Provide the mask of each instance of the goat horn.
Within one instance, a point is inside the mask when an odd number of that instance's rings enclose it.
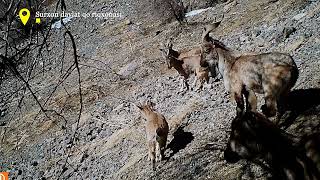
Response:
[[[166,44],[168,48],[170,48],[171,49],[173,45],[172,42],[173,38],[172,40],[172,37],[168,39]]]
[[[204,31],[202,35],[202,43],[206,43],[211,41],[210,40],[209,33],[220,25],[221,21],[219,22],[215,22],[217,23],[207,25],[204,27]]]

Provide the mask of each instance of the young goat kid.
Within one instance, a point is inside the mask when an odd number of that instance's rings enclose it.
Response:
[[[154,170],[155,168],[155,164],[156,160],[157,162],[162,160],[164,156],[164,152],[166,147],[166,143],[169,130],[168,124],[164,116],[153,109],[153,104],[149,101],[147,101],[145,105],[136,105],[140,110],[141,114],[143,115],[146,120],[145,129],[146,127],[146,134],[148,150],[148,160],[152,161],[152,166]]]
[[[243,158],[250,160],[254,160],[256,158],[261,158],[266,161],[270,168],[274,179],[279,180],[285,179],[286,180],[315,180],[320,179],[320,168],[319,149],[316,144],[320,142],[320,134],[316,134],[307,137],[302,141],[296,140],[293,136],[286,133],[266,118],[261,114],[253,112],[246,112],[244,115],[238,116],[232,121],[231,130],[231,134],[225,151],[224,152],[224,157],[227,162],[234,163]]]
[[[284,111],[284,106],[285,100],[290,90],[295,84],[299,74],[297,66],[291,56],[287,54],[275,52],[258,54],[242,55],[238,56],[233,53],[233,51],[228,48],[222,43],[210,37],[209,34],[214,28],[214,27],[207,26],[203,34],[203,42],[202,47],[205,58],[215,58],[220,73],[223,77],[225,89],[231,94],[231,99],[237,103],[237,114],[242,114],[244,110],[244,103],[243,94],[245,97],[247,110],[256,111],[257,101],[255,93],[264,94],[265,104],[261,108],[264,114],[269,117],[277,114],[277,124]]]
[[[160,49],[162,52],[167,64],[167,65],[170,70],[173,66],[183,78],[182,87],[182,92],[185,86],[188,91],[189,88],[188,79],[192,73],[195,73],[196,78],[193,84],[193,87],[198,90],[202,88],[204,83],[205,82],[209,83],[209,75],[208,64],[204,61],[202,61],[202,57],[201,50],[200,48],[196,48],[188,51],[181,51],[179,52],[172,49],[173,44],[172,46],[171,40],[166,44],[164,49]],[[200,83],[197,88],[198,81],[200,81]]]

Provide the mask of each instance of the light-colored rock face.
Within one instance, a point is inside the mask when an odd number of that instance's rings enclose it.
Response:
[[[138,66],[139,65],[135,62],[130,62],[130,63],[121,68],[120,69],[118,73],[119,74],[123,76],[126,76],[133,75],[133,74],[137,68]]]
[[[223,3],[227,1],[228,0],[200,0],[196,1],[190,0],[181,0],[183,4],[186,8],[187,11],[193,11],[191,10],[201,9],[214,6],[220,3]]]
[[[24,89],[17,95],[12,96],[13,103],[0,107],[4,114],[0,119],[0,163],[7,162],[5,165],[0,164],[0,171],[9,169],[12,177],[23,179],[57,179],[61,173],[60,179],[227,179],[251,179],[267,179],[268,174],[262,167],[241,161],[235,164],[227,164],[223,157],[224,146],[229,136],[231,121],[235,115],[235,105],[230,100],[229,94],[225,92],[223,81],[212,82],[209,87],[200,92],[187,91],[179,94],[180,84],[175,69],[168,70],[159,50],[160,42],[165,43],[169,37],[173,37],[175,48],[180,49],[194,48],[200,44],[204,24],[222,20],[220,26],[209,35],[220,40],[230,48],[244,53],[273,51],[288,52],[296,62],[299,69],[299,77],[294,90],[301,89],[320,88],[319,70],[320,44],[319,32],[320,26],[319,1],[291,0],[267,1],[263,0],[251,1],[231,1],[217,5],[200,14],[187,18],[189,25],[180,25],[175,21],[164,21],[164,15],[151,12],[146,5],[147,1],[89,1],[79,0],[77,4],[66,1],[68,11],[97,12],[120,11],[124,16],[118,19],[97,20],[73,18],[67,25],[75,37],[79,56],[83,99],[83,112],[80,120],[76,141],[72,141],[79,111],[78,78],[75,70],[57,90],[45,106],[58,111],[65,119],[53,112],[49,112],[50,120],[42,113],[38,116],[39,108],[27,90],[21,105],[23,109],[15,111]],[[52,30],[48,43],[50,51],[44,51],[43,56],[36,61],[45,65],[36,67],[37,76],[30,80],[32,87],[43,104],[61,77],[74,62],[71,45],[68,36],[66,43],[64,66],[61,66],[64,30]],[[157,171],[153,172],[147,159],[147,153],[144,121],[130,103],[151,98],[156,104],[156,109],[166,117],[170,127],[167,150],[165,155],[171,159],[158,164]],[[293,120],[287,131],[298,136],[318,130],[319,107],[316,96],[317,89],[296,94],[301,98],[292,98]],[[0,89],[1,95],[0,100],[7,98],[22,85],[21,81],[6,81]],[[284,39],[283,32],[284,27],[293,27],[297,30]],[[307,14],[296,21],[293,17],[302,13]],[[63,165],[69,153],[68,164]],[[37,52],[29,56],[37,58]],[[258,102],[262,102],[262,97],[258,97]],[[160,3],[156,6],[161,11]],[[119,72],[128,76],[120,76]],[[131,24],[125,23],[129,19]]]

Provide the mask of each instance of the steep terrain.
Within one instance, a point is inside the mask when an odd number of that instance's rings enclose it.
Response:
[[[223,148],[228,138],[231,120],[235,115],[235,105],[229,101],[229,95],[225,92],[222,81],[212,82],[201,92],[190,91],[179,94],[180,84],[177,73],[174,69],[168,70],[159,50],[160,44],[165,42],[170,37],[174,37],[174,49],[196,47],[200,42],[204,25],[222,20],[221,25],[210,35],[225,43],[228,47],[243,52],[262,52],[277,51],[290,53],[297,63],[300,73],[295,89],[295,93],[290,100],[292,108],[296,113],[288,125],[288,132],[299,136],[320,130],[320,97],[320,2],[316,0],[237,0],[215,3],[204,12],[187,18],[189,25],[181,25],[176,21],[171,21],[153,11],[154,7],[145,1],[129,1],[93,0],[67,4],[67,11],[94,12],[121,12],[123,17],[110,19],[74,18],[67,25],[75,37],[80,64],[83,99],[83,110],[74,146],[72,138],[77,125],[79,106],[77,75],[75,70],[53,95],[47,106],[60,112],[66,119],[51,113],[49,118],[42,114],[38,115],[39,109],[29,93],[24,99],[25,107],[18,111],[14,111],[19,100],[17,97],[7,108],[7,113],[0,119],[6,126],[0,128],[1,139],[0,156],[0,171],[9,170],[11,179],[233,179],[266,179],[270,174],[260,167],[243,160],[235,164],[228,164],[223,158]],[[167,117],[170,127],[167,152],[167,160],[157,164],[157,171],[152,171],[150,162],[147,161],[147,149],[145,141],[144,122],[138,111],[130,102],[142,102],[148,98],[156,104],[156,109]],[[64,29],[53,29],[49,42],[50,48],[46,58],[46,73],[40,74],[30,82],[42,104],[46,100],[55,84],[60,80],[61,61],[64,61],[63,73],[73,62],[71,42],[67,41],[64,60],[62,60],[63,39]],[[17,88],[21,83],[12,82],[0,90],[3,96],[11,89]]]

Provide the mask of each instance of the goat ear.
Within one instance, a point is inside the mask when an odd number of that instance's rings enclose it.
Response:
[[[209,35],[205,35],[202,40],[202,42],[203,44],[212,42],[210,40],[210,39]]]
[[[141,104],[140,103],[136,104],[138,103],[131,103],[140,110],[144,109],[143,108]]]
[[[213,25],[214,28],[216,28],[220,25],[222,21],[218,21],[220,22],[215,22]]]
[[[151,106],[151,102],[152,101],[148,100],[146,101],[146,105]]]
[[[141,111],[143,109],[142,106],[138,105],[135,106],[138,107]]]
[[[170,38],[168,39],[166,44],[167,48],[172,49],[173,46],[172,41],[174,39]]]
[[[155,105],[155,103],[151,102],[153,101],[147,100],[146,103],[146,105],[152,108],[152,110]]]

